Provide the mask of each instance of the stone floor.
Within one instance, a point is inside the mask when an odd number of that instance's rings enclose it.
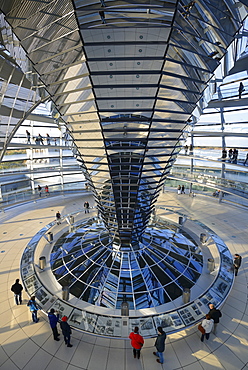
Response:
[[[57,342],[53,340],[51,331],[45,315],[39,311],[40,321],[36,324],[32,323],[30,313],[26,305],[28,297],[25,292],[22,306],[15,305],[10,287],[19,276],[20,259],[26,244],[37,231],[55,218],[55,213],[59,210],[64,214],[82,209],[86,196],[61,196],[39,199],[36,203],[32,202],[7,209],[5,213],[0,213],[0,288],[2,299],[0,305],[0,370],[15,370],[19,369],[30,370],[74,370],[78,369],[97,370],[143,370],[166,369],[197,370],[224,369],[231,370],[248,369],[248,316],[247,295],[248,261],[247,255],[248,247],[248,217],[246,211],[241,208],[220,204],[214,199],[197,196],[193,198],[175,193],[167,192],[159,198],[159,204],[188,215],[193,219],[200,220],[214,231],[225,241],[232,253],[242,254],[243,262],[231,293],[221,310],[223,315],[218,328],[217,336],[211,334],[209,340],[202,343],[196,327],[168,336],[164,364],[158,364],[152,353],[154,349],[154,339],[146,340],[139,360],[133,358],[129,340],[105,339],[73,331],[72,340],[73,348],[67,348],[62,341]],[[93,205],[93,199],[88,196],[87,200]]]

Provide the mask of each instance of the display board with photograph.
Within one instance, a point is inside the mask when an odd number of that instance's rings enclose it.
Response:
[[[33,264],[29,263],[29,264],[22,265],[21,270],[22,279],[25,281],[27,278],[34,274],[35,274],[34,268]]]
[[[65,301],[61,300],[62,299],[57,299],[54,301],[53,302],[54,296],[52,296],[51,300],[53,301],[51,306],[50,309],[52,308],[58,313],[59,313],[61,319],[64,316],[70,317],[72,312],[74,308]]]
[[[121,317],[115,317],[102,316],[98,316],[94,332],[97,334],[104,335],[108,336],[121,337],[122,333],[121,331],[122,319]]]
[[[167,332],[176,331],[185,326],[182,320],[177,311],[176,311],[166,314],[162,314],[154,317],[155,327],[161,326],[165,332]]]
[[[130,318],[129,321],[129,328],[130,332],[134,330],[134,327],[139,327],[139,331],[142,336],[154,336],[156,333],[156,329],[152,317],[150,316],[151,317],[146,317]]]
[[[80,310],[76,308],[71,312],[70,318],[69,316],[69,321],[72,325],[85,331],[93,333],[92,332],[94,331],[98,315],[87,312],[83,310]]]
[[[35,294],[35,293],[38,289],[42,287],[42,285],[40,281],[38,279],[36,275],[37,274],[34,274],[28,277],[23,281],[25,286],[26,290],[30,296],[36,295]]]
[[[178,312],[183,321],[186,326],[190,325],[201,319],[204,315],[204,313],[201,308],[202,305],[199,306],[196,302],[195,303],[183,308],[180,310],[178,310]]]

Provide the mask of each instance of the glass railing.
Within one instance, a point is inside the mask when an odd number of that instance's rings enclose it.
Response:
[[[236,190],[243,193],[247,193],[248,196],[248,183],[237,181],[239,182],[228,179],[218,178],[217,176],[204,174],[185,172],[178,171],[180,172],[173,171],[172,175],[176,177],[178,176],[179,177],[186,180],[192,180],[197,183],[206,185],[214,188],[218,187],[222,188],[226,188],[226,192],[229,189]]]
[[[79,181],[70,183],[51,185],[49,187],[49,194],[46,193],[44,187],[42,188],[41,193],[41,197],[37,189],[33,190],[27,189],[21,189],[14,191],[8,193],[2,194],[1,198],[0,207],[3,208],[7,205],[24,202],[31,200],[39,199],[51,195],[58,195],[58,193],[62,193],[72,191],[89,191],[86,181]]]
[[[38,135],[37,134],[35,135],[31,135],[29,141],[28,138],[24,135],[19,135],[14,137],[11,142],[11,147],[15,147],[15,143],[18,147],[18,144],[24,144],[28,147],[30,144],[33,145],[41,146],[45,145],[52,146],[65,146],[65,148],[69,148],[73,143],[72,139],[69,135],[61,137],[55,136],[51,136],[47,137],[46,135],[42,136],[40,140],[37,140]]]
[[[28,166],[23,166],[13,169],[0,169],[0,175],[7,175],[24,174],[37,173],[41,173],[53,171],[58,172],[64,172],[71,171],[69,172],[78,171],[82,173],[82,171],[79,165],[72,163],[74,164],[68,165],[70,164],[65,165],[64,164],[62,168],[59,164],[53,164],[55,165],[48,163],[50,164],[42,164],[44,165],[39,164],[39,166],[35,167],[32,168],[32,170],[28,168],[26,167]]]

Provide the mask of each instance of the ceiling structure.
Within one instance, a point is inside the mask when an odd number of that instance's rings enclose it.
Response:
[[[181,148],[187,135],[188,124],[192,122],[198,103],[205,93],[208,101],[212,94],[206,89],[213,74],[241,26],[247,12],[247,2],[230,0],[206,1],[138,1],[134,4],[129,1],[76,1],[64,0],[22,1],[0,0],[0,8],[3,13],[1,17],[2,42],[5,46],[1,69],[2,109],[9,109],[3,114],[5,121],[1,128],[1,141],[4,150],[15,131],[17,125],[39,102],[50,97],[54,104],[54,117],[60,117],[65,121],[77,148],[82,167],[98,204],[98,208],[105,225],[123,249],[137,246],[146,227],[163,183]],[[12,96],[10,89],[17,90]]]
[[[31,64],[26,55],[17,38],[14,34],[10,26],[6,21],[4,15],[0,13],[0,25],[1,29],[0,36],[0,160],[3,158],[4,152],[19,126],[28,116],[41,101],[37,87],[37,75],[31,73]]]

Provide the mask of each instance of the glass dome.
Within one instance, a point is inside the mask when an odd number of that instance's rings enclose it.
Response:
[[[122,250],[116,239],[109,232],[99,220],[91,219],[77,226],[73,232],[64,233],[56,242],[51,253],[51,266],[53,273],[58,281],[63,286],[69,286],[71,294],[91,304],[103,307],[120,309],[123,302],[128,302],[129,308],[134,310],[159,306],[172,301],[181,296],[184,288],[191,288],[200,276],[202,269],[203,261],[201,252],[191,237],[184,232],[179,231],[176,227],[161,219],[155,221],[147,227],[141,239],[138,249]]]

